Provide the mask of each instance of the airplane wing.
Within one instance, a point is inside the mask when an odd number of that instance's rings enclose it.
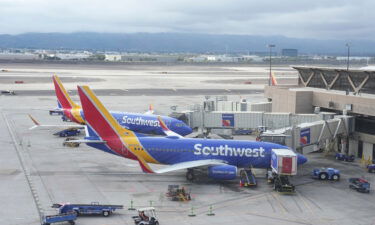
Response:
[[[165,134],[165,135],[170,136],[181,138],[182,138],[184,137],[170,130],[164,122],[160,116],[158,116],[158,120],[162,129]]]
[[[143,114],[149,115],[154,114],[154,111],[153,106],[151,103],[149,106],[149,110]]]
[[[106,143],[106,141],[100,140],[96,140],[80,139],[75,139],[77,140],[73,140],[65,141],[65,143]]]
[[[31,130],[37,128],[59,128],[66,129],[71,128],[84,129],[85,127],[85,125],[73,124],[69,124],[51,125],[44,125],[40,124],[35,118],[33,118],[30,114],[28,115],[35,125],[29,128],[29,130]]]
[[[158,170],[154,171],[156,173],[163,173],[175,171],[183,169],[194,168],[207,166],[222,165],[226,165],[228,164],[224,161],[222,160],[208,159],[206,160],[198,160],[185,162],[174,164]]]

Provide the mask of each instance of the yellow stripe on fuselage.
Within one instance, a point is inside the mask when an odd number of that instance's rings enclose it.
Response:
[[[122,127],[103,105],[95,95],[89,88],[88,86],[82,86],[82,87],[89,96],[91,100],[92,100],[103,115],[107,120],[118,135],[120,138],[122,142],[127,148],[130,152],[137,156],[143,158],[146,162],[158,164],[160,163],[157,161],[151,156],[147,152],[139,141],[138,137],[132,131]]]

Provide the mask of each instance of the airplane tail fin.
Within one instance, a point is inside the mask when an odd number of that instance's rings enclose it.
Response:
[[[54,74],[53,79],[55,90],[56,96],[58,100],[58,104],[61,108],[65,109],[80,108],[80,106],[75,103],[70,97],[68,93],[64,87],[61,81],[57,75],[55,75]]]
[[[271,75],[271,82],[272,86],[277,86],[278,84],[278,83],[275,76],[274,72],[272,72]]]
[[[144,113],[147,114],[154,114],[154,109],[152,104],[150,104],[149,107],[148,111]]]
[[[138,161],[141,166],[142,170],[147,173],[153,173],[153,170],[149,166],[144,158],[141,152],[136,150],[133,146],[129,146],[130,144],[139,146],[139,142],[137,137],[134,132],[123,127],[116,120],[104,106],[91,90],[88,86],[78,86],[78,91],[80,98],[86,121],[88,126],[92,128],[94,132],[98,135],[105,141],[109,148],[116,152],[117,154],[122,155],[128,154]]]

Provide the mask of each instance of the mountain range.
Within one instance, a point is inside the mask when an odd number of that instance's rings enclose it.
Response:
[[[300,54],[346,55],[347,51],[346,43],[350,43],[351,49],[351,55],[365,56],[366,55],[375,55],[375,41],[369,40],[324,40],[297,38],[293,38],[281,36],[238,35],[201,34],[177,33],[105,33],[83,32],[75,33],[27,33],[14,35],[4,34],[0,34],[0,48],[4,49],[11,48],[46,49],[60,49],[81,50],[104,51],[141,52],[176,53],[240,53],[244,54],[261,52],[265,53],[269,51],[267,44],[276,44],[275,51],[280,52],[281,49],[290,48],[298,49]]]

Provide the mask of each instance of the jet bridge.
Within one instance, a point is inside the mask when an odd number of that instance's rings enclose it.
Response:
[[[354,117],[343,115],[336,116],[332,119],[300,124],[271,131],[264,132],[260,137],[262,141],[269,141],[273,138],[279,138],[286,145],[304,154],[322,149],[328,152],[331,151],[337,151],[347,153],[348,151],[348,138],[354,130]]]

